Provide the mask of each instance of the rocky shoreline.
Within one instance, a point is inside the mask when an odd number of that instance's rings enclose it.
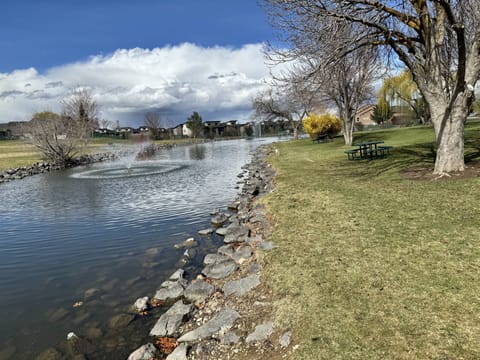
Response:
[[[49,162],[38,162],[33,165],[8,169],[0,173],[0,184],[16,180],[22,179],[26,177],[49,172],[63,169],[62,167],[56,164]],[[95,163],[99,162],[108,161],[115,159],[115,155],[111,153],[97,153],[99,154],[87,155],[83,155],[79,157],[76,161],[72,163],[69,167],[81,166]]]
[[[223,237],[224,244],[214,253],[206,255],[204,259],[204,268],[196,278],[189,282],[184,278],[184,269],[177,269],[160,287],[151,298],[147,297],[139,298],[133,306],[138,313],[147,312],[153,307],[171,305],[169,309],[161,315],[155,325],[150,331],[152,341],[139,347],[129,355],[128,360],[158,359],[177,360],[204,359],[228,359],[236,357],[242,357],[250,359],[261,359],[275,354],[277,358],[284,357],[296,348],[291,345],[291,330],[279,328],[269,317],[271,312],[271,293],[266,285],[262,283],[262,260],[265,252],[274,248],[274,243],[267,241],[270,230],[270,223],[262,207],[255,202],[257,198],[272,191],[273,185],[274,169],[265,161],[272,148],[265,146],[259,148],[251,161],[238,176],[243,182],[242,192],[228,207],[231,212],[217,212],[212,215],[212,229],[205,229],[198,232],[203,236],[208,236],[214,232]],[[189,239],[183,244],[178,245],[187,248],[186,255],[193,239]]]

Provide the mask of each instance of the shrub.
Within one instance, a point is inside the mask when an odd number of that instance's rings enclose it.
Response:
[[[317,138],[317,136],[322,135],[334,136],[341,131],[341,123],[339,119],[335,115],[329,114],[319,115],[313,114],[309,114],[303,121],[303,125],[305,130],[310,136],[313,139]]]

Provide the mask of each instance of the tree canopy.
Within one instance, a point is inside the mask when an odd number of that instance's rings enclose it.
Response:
[[[187,124],[186,122],[187,127],[191,130],[192,134],[193,137],[196,138],[202,135],[203,127],[203,122],[202,118],[199,114],[198,112],[194,111],[191,116],[187,119]]]
[[[383,57],[393,62],[400,60],[409,70],[429,109],[436,139],[436,157],[434,173],[442,176],[451,172],[464,171],[464,145],[463,141],[464,123],[474,100],[474,89],[480,75],[480,12],[478,8],[478,0],[402,0],[397,1],[383,0],[264,0],[264,5],[271,18],[284,28],[293,27],[298,30],[291,32],[292,44],[296,42],[322,50],[324,62],[334,62],[362,48],[376,48],[382,51]],[[354,30],[346,35],[342,30],[347,23]],[[305,33],[314,33],[314,37],[301,38]],[[294,52],[301,47],[295,45]],[[332,40],[336,46],[331,48]]]

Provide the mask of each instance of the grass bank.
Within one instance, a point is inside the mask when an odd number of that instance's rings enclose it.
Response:
[[[425,127],[362,133],[355,140],[380,139],[395,147],[390,157],[372,161],[347,161],[341,138],[327,144],[314,144],[309,139],[276,144],[280,155],[270,158],[277,170],[276,191],[263,200],[276,223],[272,239],[280,246],[266,257],[265,274],[275,293],[274,309],[277,322],[294,330],[295,341],[299,346],[295,359],[479,359],[480,353],[480,178],[431,181],[407,180],[399,174],[404,168],[433,165],[433,130]],[[472,124],[466,130],[466,160],[476,160],[480,155],[480,125]]]

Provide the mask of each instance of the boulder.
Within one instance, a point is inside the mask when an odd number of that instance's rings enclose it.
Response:
[[[232,258],[236,263],[241,264],[251,257],[253,253],[253,249],[248,245],[242,245],[233,253]]]
[[[180,300],[173,305],[168,311],[161,315],[161,316],[155,325],[150,332],[150,336],[172,336],[178,329],[183,322],[185,318],[192,310],[193,306],[190,304],[185,304]]]
[[[186,288],[184,292],[184,296],[188,301],[196,303],[200,303],[202,302],[211,295],[212,295],[215,290],[214,286],[200,279],[198,279],[191,282]]]
[[[217,333],[221,330],[225,331],[231,328],[235,321],[241,316],[235,310],[228,308],[224,308],[219,312],[209,321],[198,328],[191,331],[185,334],[178,339],[179,342],[190,342],[208,338]]]
[[[201,230],[199,230],[198,233],[200,236],[207,236],[213,233],[214,229],[210,228]]]
[[[241,296],[245,294],[256,287],[260,284],[260,279],[258,275],[250,275],[248,277],[233,281],[226,282],[223,288],[224,294],[228,296],[232,295]]]
[[[224,241],[226,244],[238,242],[246,242],[247,239],[250,231],[247,227],[241,226],[240,226],[229,230],[225,236]]]
[[[227,215],[223,213],[218,213],[220,214],[215,215],[211,220],[212,225],[219,227],[223,225],[228,219],[228,217]]]
[[[227,234],[228,230],[226,227],[223,227],[216,229],[216,231],[215,231],[217,235],[221,236],[225,236]]]
[[[143,345],[137,349],[129,355],[128,360],[150,360],[157,357],[160,353],[158,349],[151,343],[147,343],[149,344]]]
[[[218,263],[231,259],[229,257],[221,254],[207,254],[204,259],[203,263],[206,265]]]
[[[217,279],[222,279],[227,277],[233,273],[238,269],[238,266],[234,260],[229,259],[224,261],[207,265],[202,271],[202,274],[210,278]]]
[[[269,322],[256,326],[254,332],[247,336],[246,340],[244,340],[248,343],[257,342],[261,342],[267,340],[269,336],[273,333],[274,325],[273,327],[273,322]]]
[[[187,352],[188,348],[186,344],[184,343],[182,344],[180,344],[172,353],[167,356],[166,360],[187,360]]]
[[[161,288],[157,290],[153,298],[162,301],[175,300],[181,297],[183,294],[185,286],[185,282],[181,280],[176,281],[167,281],[161,284]]]

